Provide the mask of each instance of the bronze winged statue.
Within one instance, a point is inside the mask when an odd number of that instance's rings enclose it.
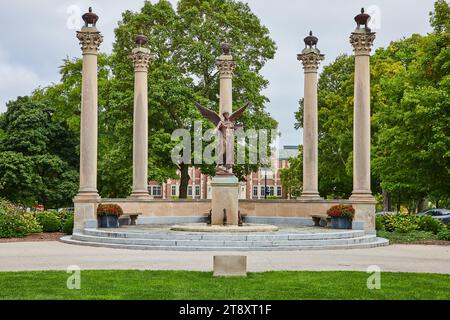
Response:
[[[195,103],[197,108],[204,117],[212,122],[216,126],[216,130],[220,132],[220,136],[217,174],[232,174],[232,169],[234,165],[234,132],[236,128],[236,122],[244,113],[252,103],[248,102],[243,107],[231,115],[227,112],[223,113],[222,117],[215,112],[202,106],[198,103]]]

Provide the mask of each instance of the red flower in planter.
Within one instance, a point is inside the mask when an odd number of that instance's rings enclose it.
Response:
[[[119,205],[113,204],[102,204],[98,206],[97,210],[97,214],[99,217],[104,216],[111,216],[120,217],[122,214],[123,216],[123,211],[121,207]]]
[[[344,217],[350,220],[351,222],[354,218],[355,214],[355,210],[352,206],[348,205],[336,205],[338,206],[334,206],[327,211],[327,215],[331,217],[337,218]]]

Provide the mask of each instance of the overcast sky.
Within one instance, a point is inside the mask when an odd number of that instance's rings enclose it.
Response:
[[[319,39],[319,49],[327,56],[323,64],[329,64],[341,53],[352,54],[349,37],[355,26],[354,17],[364,5],[373,14],[377,35],[375,47],[386,47],[391,41],[407,37],[414,33],[425,34],[431,31],[429,24],[429,13],[433,8],[434,0],[257,0],[247,1],[254,12],[269,29],[278,47],[275,59],[267,64],[262,73],[271,82],[265,93],[271,101],[267,108],[274,118],[279,121],[282,134],[281,144],[296,145],[302,142],[301,133],[294,129],[294,113],[298,108],[298,101],[303,95],[303,72],[300,64],[295,57],[304,47],[303,39],[311,29]],[[39,86],[45,86],[59,81],[58,67],[65,56],[80,57],[81,53],[75,34],[75,28],[80,22],[79,16],[91,5],[100,17],[98,27],[105,38],[100,50],[110,53],[114,39],[114,29],[121,17],[121,13],[127,9],[137,11],[143,6],[144,0],[129,0],[125,1],[113,0],[67,0],[1,0],[0,22],[1,26],[0,41],[0,113],[6,110],[6,102],[20,95],[26,95]],[[177,0],[170,0],[175,5]]]

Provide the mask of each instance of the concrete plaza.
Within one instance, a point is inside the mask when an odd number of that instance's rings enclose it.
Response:
[[[55,241],[41,242],[0,243],[0,271],[66,270],[69,266],[76,265],[83,270],[109,270],[113,269],[124,270],[175,270],[198,271],[213,271],[213,255],[233,255],[233,252],[186,252],[164,251],[140,251],[91,247],[70,245]],[[368,267],[375,265],[385,272],[402,272],[450,274],[450,246],[397,245],[370,249],[310,251],[278,252],[240,252],[235,254],[248,256],[248,268],[249,272],[283,271],[367,271]]]

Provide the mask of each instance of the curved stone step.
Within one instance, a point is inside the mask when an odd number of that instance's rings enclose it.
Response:
[[[255,241],[253,240],[245,240],[243,241],[226,239],[220,240],[185,240],[166,239],[126,238],[119,238],[103,236],[94,236],[76,233],[72,237],[73,240],[101,243],[125,245],[137,245],[163,247],[188,247],[193,248],[197,247],[232,248],[246,248],[251,249],[255,248],[278,247],[292,247],[311,246],[315,247],[319,246],[342,245],[347,245],[367,243],[373,242],[376,237],[371,235],[366,235],[361,237],[338,239],[314,240],[282,240],[276,239]]]
[[[336,231],[319,233],[286,232],[268,233],[244,234],[240,235],[235,233],[229,234],[225,233],[219,234],[190,233],[161,231],[137,232],[125,231],[109,231],[94,229],[88,229],[84,231],[85,235],[100,237],[131,239],[144,239],[167,240],[199,240],[222,241],[226,240],[239,241],[267,241],[300,240],[316,240],[339,239],[343,239],[356,238],[365,236],[365,232],[357,230],[348,230],[340,232]]]
[[[130,244],[103,243],[95,242],[74,240],[70,235],[65,237],[61,238],[61,242],[70,244],[97,247],[103,247],[117,249],[144,250],[161,251],[240,251],[244,252],[249,251],[291,251],[314,250],[328,250],[351,249],[360,249],[381,247],[389,245],[389,241],[382,238],[373,237],[373,241],[365,243],[348,244],[340,245],[336,244],[334,245],[312,246],[302,245],[304,246],[270,247],[195,247],[169,246],[154,246]]]

